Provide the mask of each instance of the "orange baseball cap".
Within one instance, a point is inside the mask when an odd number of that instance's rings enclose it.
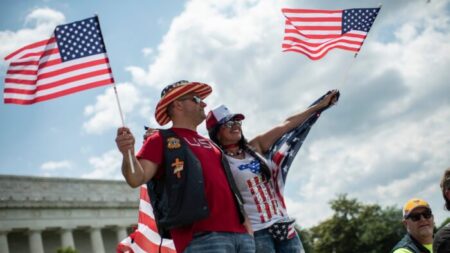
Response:
[[[403,208],[403,217],[405,218],[415,209],[419,207],[423,207],[427,208],[431,210],[430,206],[429,205],[425,200],[417,198],[412,198],[414,199],[411,199],[407,202],[406,203]]]

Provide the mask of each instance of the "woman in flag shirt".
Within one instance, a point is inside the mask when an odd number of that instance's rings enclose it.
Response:
[[[329,92],[306,110],[290,117],[281,124],[262,134],[248,141],[244,138],[241,127],[242,121],[245,118],[243,114],[233,114],[223,104],[208,113],[206,123],[210,138],[223,149],[231,168],[235,181],[244,200],[244,208],[254,230],[255,244],[257,253],[265,252],[269,253],[276,252],[293,252],[304,253],[303,246],[294,228],[294,220],[288,216],[283,196],[284,182],[287,168],[291,161],[287,163],[281,161],[290,153],[294,155],[301,145],[289,145],[297,141],[292,139],[290,144],[286,143],[280,144],[279,140],[289,134],[297,139],[305,138],[308,131],[321,112],[336,102],[339,95],[337,89]],[[306,134],[303,130],[302,136],[295,136],[291,133],[293,129],[297,128],[307,121]]]

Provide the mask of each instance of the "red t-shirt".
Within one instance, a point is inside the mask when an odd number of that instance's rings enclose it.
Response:
[[[208,217],[196,222],[190,226],[170,230],[177,252],[181,253],[187,247],[195,233],[211,231],[220,232],[228,232],[247,233],[246,228],[240,223],[238,210],[230,187],[227,180],[221,161],[221,153],[210,141],[192,130],[180,128],[171,128],[175,133],[187,143],[201,164],[203,172],[205,192],[210,212]],[[137,155],[137,159],[145,159],[160,165],[158,169],[158,174],[165,170],[161,165],[163,158],[163,149],[162,136],[157,132],[149,137]]]

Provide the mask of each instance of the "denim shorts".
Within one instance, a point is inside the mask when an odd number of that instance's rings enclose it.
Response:
[[[305,253],[303,246],[297,233],[293,238],[287,240],[281,241],[276,241],[273,237],[268,231],[268,229],[262,229],[254,233],[255,241],[256,253]]]
[[[195,234],[193,239],[183,253],[255,253],[255,246],[253,237],[246,233],[238,233],[216,232],[207,232]]]

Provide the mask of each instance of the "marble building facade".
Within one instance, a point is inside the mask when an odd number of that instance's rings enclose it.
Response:
[[[56,253],[58,248],[69,246],[76,249],[78,253],[99,253],[114,252],[118,242],[126,237],[137,222],[139,199],[139,189],[131,189],[124,181],[74,179],[0,175],[0,253]]]

